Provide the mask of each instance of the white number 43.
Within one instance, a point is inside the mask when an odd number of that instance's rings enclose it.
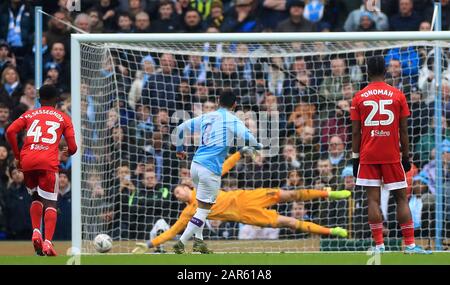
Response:
[[[386,126],[391,124],[394,120],[394,114],[391,110],[385,109],[385,106],[391,105],[393,102],[393,100],[380,100],[379,102],[373,101],[364,101],[363,104],[365,106],[371,106],[372,108],[364,123],[365,126],[380,126],[378,125]],[[387,120],[383,120],[377,121],[378,120],[373,120],[374,116],[378,113],[381,115],[387,115],[388,119]]]
[[[35,143],[39,143],[40,141],[44,143],[51,144],[55,143],[57,139],[57,135],[56,131],[60,126],[60,124],[56,122],[50,121],[46,121],[45,124],[49,127],[47,131],[48,134],[51,135],[51,138],[42,138],[41,140],[42,134],[41,127],[37,126],[39,122],[39,120],[34,120],[27,132],[27,136],[32,137],[33,137],[33,142]]]

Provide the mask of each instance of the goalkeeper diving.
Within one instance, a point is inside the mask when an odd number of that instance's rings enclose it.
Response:
[[[314,223],[295,219],[296,218],[281,215],[275,210],[267,209],[270,207],[279,203],[299,201],[307,201],[317,199],[323,199],[336,200],[348,198],[351,194],[349,190],[333,191],[330,189],[325,190],[305,189],[299,189],[286,191],[279,188],[257,188],[259,189],[247,190],[219,191],[216,202],[212,207],[207,219],[244,223],[261,227],[284,228],[289,228],[297,231],[313,233],[314,234],[336,236],[346,238],[348,234],[346,230],[340,227],[330,228],[324,227]],[[137,243],[135,248],[132,252],[136,254],[143,254],[150,248],[156,247],[172,239],[186,227],[192,217],[195,213],[197,207],[196,190],[185,184],[180,184],[174,188],[174,195],[178,200],[187,204],[176,223],[169,229],[153,239],[144,243]],[[245,147],[231,156],[224,162],[222,176],[229,172],[236,164],[243,154],[253,154],[254,150],[250,147]],[[193,252],[211,253],[204,243],[198,243],[194,240]]]

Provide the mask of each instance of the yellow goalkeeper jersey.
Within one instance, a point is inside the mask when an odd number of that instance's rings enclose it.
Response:
[[[266,209],[279,202],[280,194],[280,189],[262,188],[252,190],[238,190],[226,192],[224,191],[219,191],[216,202],[211,209],[208,219],[214,220],[231,221],[254,225],[264,227],[275,227],[278,219],[278,213],[274,210]],[[168,230],[151,241],[153,246],[157,246],[173,238],[186,227],[189,221],[195,213],[197,208],[196,192],[192,190],[191,200],[184,209],[176,223]]]

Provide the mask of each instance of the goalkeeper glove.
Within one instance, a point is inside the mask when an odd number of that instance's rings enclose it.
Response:
[[[249,155],[253,157],[255,153],[255,149],[253,147],[245,146],[246,147],[242,147],[239,151],[242,157],[243,156]]]
[[[360,161],[359,154],[353,153],[353,159],[352,157],[353,165],[353,175],[356,179],[357,178],[359,167]]]
[[[411,162],[410,164],[409,158],[402,158],[402,163],[401,161],[404,170],[405,172],[406,173],[410,171],[411,169]]]

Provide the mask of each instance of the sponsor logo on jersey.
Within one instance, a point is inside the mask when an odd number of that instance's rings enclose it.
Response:
[[[371,137],[389,137],[391,133],[389,132],[391,131],[376,130],[372,130],[371,133]]]
[[[31,144],[30,146],[30,150],[38,150],[36,151],[48,150],[49,148],[48,146],[36,144]]]

